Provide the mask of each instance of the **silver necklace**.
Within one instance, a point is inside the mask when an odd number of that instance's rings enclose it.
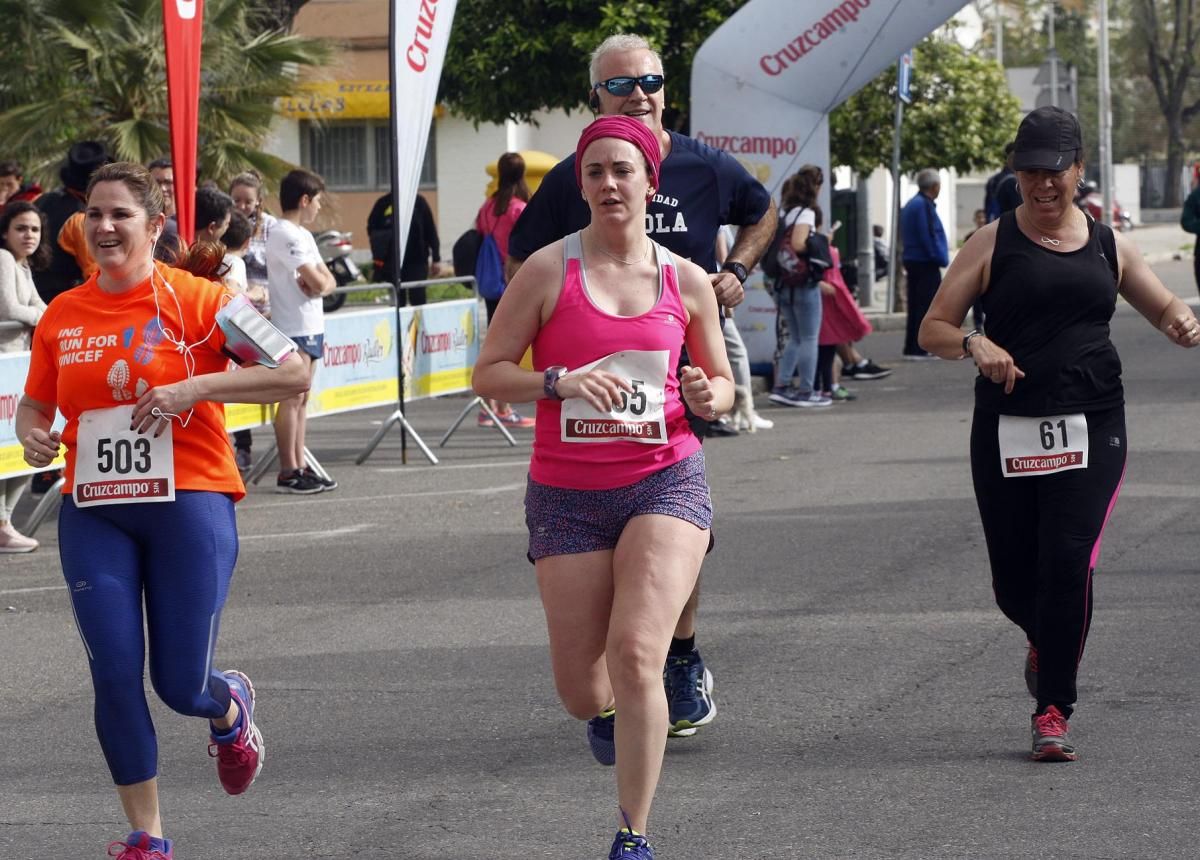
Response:
[[[645,245],[645,249],[641,257],[635,260],[625,259],[610,252],[601,246],[598,241],[594,243],[597,250],[614,260],[625,265],[634,265],[642,262],[647,258],[650,247],[650,243],[647,238]]]
[[[1040,239],[1042,243],[1052,245],[1057,247],[1061,244],[1061,240],[1051,238],[1041,234]]]

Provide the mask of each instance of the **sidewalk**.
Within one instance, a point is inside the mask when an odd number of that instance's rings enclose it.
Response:
[[[1151,266],[1167,262],[1189,258],[1192,254],[1196,237],[1184,231],[1176,221],[1169,223],[1146,223],[1127,234]],[[888,313],[883,311],[887,296],[887,278],[874,282],[871,307],[864,310],[864,314],[878,331],[904,330],[906,317],[905,313]],[[952,259],[957,250],[951,252]]]

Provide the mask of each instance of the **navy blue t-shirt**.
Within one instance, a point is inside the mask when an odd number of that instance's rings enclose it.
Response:
[[[721,224],[744,226],[757,223],[769,208],[770,197],[766,189],[727,153],[672,131],[671,150],[659,169],[661,186],[647,208],[647,234],[678,256],[687,258],[711,273],[716,273],[715,240]],[[522,260],[549,244],[589,225],[592,216],[580,194],[574,171],[575,155],[571,155],[551,169],[519,218],[509,240],[509,256]]]

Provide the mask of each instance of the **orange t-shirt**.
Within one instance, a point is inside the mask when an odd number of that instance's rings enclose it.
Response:
[[[223,286],[156,262],[156,275],[124,293],[110,294],[99,288],[96,274],[80,286],[61,294],[50,304],[35,330],[25,392],[32,400],[55,405],[67,421],[61,438],[67,449],[65,493],[72,492],[79,416],[83,411],[135,404],[146,389],[188,378],[184,355],[164,334],[193,345],[194,375],[227,371],[230,359],[222,351],[225,339],[214,317],[230,294]],[[208,401],[198,402],[186,427],[174,419],[172,430],[176,489],[224,492],[239,500],[246,494],[225,429],[224,405]]]

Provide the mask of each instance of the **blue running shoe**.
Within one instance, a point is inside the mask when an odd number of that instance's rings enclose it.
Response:
[[[608,856],[608,860],[654,860],[654,853],[645,836],[633,830],[628,818],[622,808],[622,816],[625,821],[626,827],[620,829],[615,836],[612,847]]]
[[[717,710],[712,698],[713,676],[706,668],[698,650],[693,649],[689,654],[682,656],[668,656],[663,678],[668,701],[669,713],[668,737],[688,737],[694,734],[697,728],[709,724],[715,717]]]
[[[587,736],[592,753],[597,762],[606,766],[614,766],[616,761],[615,748],[615,709],[607,709],[587,722]]]

